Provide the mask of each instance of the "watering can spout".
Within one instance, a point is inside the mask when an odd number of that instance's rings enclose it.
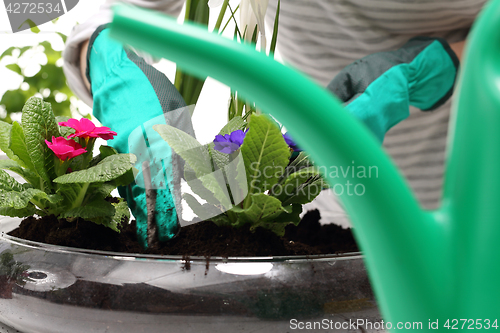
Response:
[[[124,5],[116,5],[109,35],[134,47],[173,61],[187,72],[200,77],[210,76],[232,87],[247,99],[252,100],[265,112],[270,113],[282,123],[319,166],[325,168],[325,176],[332,187],[344,181],[362,184],[365,190],[362,196],[343,194],[339,196],[354,223],[356,237],[364,253],[371,280],[384,316],[390,320],[434,320],[437,313],[442,320],[463,304],[449,304],[450,300],[463,301],[453,296],[454,288],[460,284],[453,273],[459,262],[453,251],[457,239],[463,241],[465,236],[455,226],[459,206],[466,204],[467,198],[477,196],[474,202],[487,210],[481,214],[465,210],[471,216],[487,218],[490,211],[499,221],[500,209],[480,204],[479,186],[467,185],[470,192],[464,193],[455,182],[469,172],[481,170],[469,163],[459,168],[452,168],[458,163],[463,162],[472,147],[462,133],[476,134],[473,143],[486,144],[486,139],[478,139],[483,129],[476,120],[472,129],[466,126],[475,112],[461,112],[468,116],[456,116],[455,144],[458,150],[452,150],[445,194],[446,209],[433,213],[423,211],[400,173],[372,134],[346,111],[335,97],[303,75],[250,48],[188,24],[180,25],[173,19],[157,13]],[[341,179],[327,172],[333,167],[346,168],[354,166],[377,168],[376,177],[359,179],[349,173]],[[489,118],[494,122],[487,126],[500,125],[500,104],[497,99],[484,104],[481,113],[497,112]],[[462,90],[458,108],[474,107],[477,90],[467,98]],[[485,146],[492,149],[500,143],[500,130],[488,138],[494,140]],[[497,54],[499,28],[491,48]],[[495,148],[495,163],[500,161],[500,149]],[[500,0],[495,2],[496,16],[500,14]],[[495,185],[500,185],[500,172],[493,179]],[[500,223],[496,223],[495,235],[500,237]],[[467,83],[462,81],[461,89],[469,89]],[[500,75],[500,66],[498,61],[494,68]],[[491,184],[484,183],[484,188],[491,189]],[[496,83],[497,95],[500,83],[497,79]],[[495,173],[486,166],[482,170]],[[477,80],[471,80],[471,84],[479,85]]]

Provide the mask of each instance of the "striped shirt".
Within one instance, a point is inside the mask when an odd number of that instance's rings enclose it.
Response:
[[[398,49],[412,37],[419,36],[443,37],[451,43],[464,40],[472,23],[486,1],[481,0],[308,0],[282,0],[279,25],[278,50],[286,63],[302,71],[314,79],[321,85],[326,86],[338,72],[353,61],[373,53]],[[427,209],[438,208],[442,191],[446,141],[451,101],[444,105],[435,111],[423,112],[412,107],[410,111],[410,117],[394,127],[386,135],[383,145],[407,179],[423,207]],[[330,193],[323,193],[314,203],[307,205],[306,209],[319,208],[325,222],[348,220],[346,215]],[[266,22],[271,27],[273,22],[278,0],[270,0]]]

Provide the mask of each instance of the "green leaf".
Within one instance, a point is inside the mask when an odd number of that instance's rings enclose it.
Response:
[[[304,186],[301,186],[296,195],[286,199],[282,204],[293,204],[295,203],[300,204],[304,204],[312,201],[317,196],[320,194],[322,190],[329,188],[328,184],[322,177],[318,177],[314,181]]]
[[[78,196],[82,189],[84,184],[78,183],[73,183],[71,184],[57,184],[57,188],[56,193],[63,197],[63,202],[60,203],[60,207],[59,211],[62,212],[71,207],[73,203],[77,200]]]
[[[98,217],[111,216],[115,215],[115,207],[111,203],[101,199],[90,202],[83,206],[77,207],[64,212],[60,215],[62,218],[75,217],[80,217],[86,219],[90,219]]]
[[[23,169],[16,161],[8,159],[4,160],[0,160],[0,169],[8,170],[12,171],[16,173],[22,177],[29,183],[35,187],[38,187],[40,184],[40,178],[33,172],[27,169]]]
[[[222,205],[229,208],[231,205],[227,192],[221,185],[225,182],[221,173],[215,173],[212,166],[211,157],[207,146],[201,145],[198,141],[188,134],[174,127],[167,125],[154,125],[153,129],[159,133],[160,135],[169,145],[195,172],[196,178],[200,179],[205,188],[207,188]]]
[[[11,137],[12,125],[7,123],[3,121],[0,121],[0,150],[2,150],[10,159],[14,159],[14,154],[10,148],[9,149]]]
[[[59,201],[59,197],[61,199],[63,198],[57,195],[50,196],[46,193],[40,190],[32,188],[21,188],[20,191],[12,190],[14,191],[6,191],[0,190],[0,207],[11,207],[16,209],[20,209],[25,208],[32,199],[38,200],[45,199],[51,202],[55,202]]]
[[[291,174],[286,180],[283,184],[279,184],[272,188],[272,194],[281,201],[288,203],[291,198],[298,195],[303,189],[307,184],[305,186],[304,184],[309,181],[313,181],[317,180],[321,176],[319,170],[314,167],[307,167],[301,169],[298,171]],[[301,197],[308,198],[317,195],[315,190],[314,192]],[[303,202],[304,204],[311,201],[306,201],[308,202]]]
[[[12,52],[17,48],[15,47],[11,47],[9,48],[3,52],[0,56],[0,60],[6,56],[12,56]]]
[[[118,154],[118,151],[112,147],[108,146],[100,146],[99,148],[100,154],[96,155],[98,156],[93,157],[90,163],[90,166],[92,166],[96,165],[105,158],[112,155]]]
[[[59,32],[56,32],[62,39],[64,43],[66,43],[67,37],[66,35]]]
[[[202,220],[212,220],[216,217],[224,213],[223,211],[214,205],[208,203],[200,204],[195,197],[188,193],[183,193],[183,197],[186,201],[186,202],[193,211],[196,216]]]
[[[31,31],[36,34],[40,32],[40,30],[37,26],[31,19],[27,19],[22,23],[21,24],[18,28],[18,31],[25,23],[29,25]]]
[[[115,231],[119,232],[118,226],[124,222],[128,221],[130,218],[130,212],[127,204],[125,200],[118,198],[119,202],[117,203],[111,203],[114,208],[114,214],[111,216],[106,216],[91,218],[89,220],[97,224],[101,224],[114,230]]]
[[[88,201],[101,200],[103,200],[111,194],[111,192],[117,187],[111,182],[107,182],[109,183],[94,183],[90,184],[87,190],[88,197],[87,198]]]
[[[251,115],[250,128],[245,137],[241,150],[244,159],[250,193],[262,193],[270,189],[278,181],[279,177],[284,171],[289,162],[290,150],[283,137],[277,124],[265,115]]]
[[[15,121],[12,126],[10,145],[9,147],[14,154],[15,155],[13,159],[17,161],[20,165],[33,171],[35,171],[35,168],[28,153],[23,130],[20,124]]]
[[[65,126],[59,126],[59,128],[61,135],[62,136],[66,138],[71,134],[75,133],[75,129]],[[71,118],[68,116],[56,116],[56,121],[58,125],[61,122],[66,122]]]
[[[12,208],[10,207],[6,207],[0,208],[0,215],[2,216],[17,217],[21,218],[35,215],[39,215],[41,214],[39,210],[37,210],[35,206],[31,204],[29,204],[29,205],[23,208],[19,209]]]
[[[27,186],[21,184],[6,172],[2,170],[0,170],[0,191],[23,191],[26,187]],[[2,204],[0,201],[0,205]]]
[[[246,122],[240,116],[236,116],[230,120],[221,130],[219,133],[221,135],[229,134],[237,130],[243,130],[246,126]]]
[[[243,218],[246,223],[250,223],[254,226],[258,225],[260,222],[272,220],[278,217],[281,213],[285,211],[280,201],[273,197],[267,195],[263,193],[251,194],[251,203],[248,209],[243,209],[235,207],[230,211],[233,211]]]
[[[131,154],[121,154],[117,155],[112,155],[107,157],[96,165],[88,169],[77,171],[57,177],[54,181],[56,183],[84,183],[105,182],[113,180],[123,175],[132,168],[132,165],[135,161],[135,155]]]
[[[300,152],[298,156],[286,167],[285,171],[277,183],[281,183],[286,180],[286,179],[289,175],[302,169],[308,167],[313,166],[312,162],[309,158],[308,154],[304,152]]]
[[[6,68],[11,70],[20,75],[24,75],[22,73],[22,69],[18,66],[20,65],[14,64],[10,64],[5,66]]]
[[[56,137],[60,137],[60,132],[50,105],[39,98],[31,97],[26,103],[23,109],[22,124],[27,150],[35,169],[37,173],[47,184],[51,184],[51,176],[55,176],[54,167],[54,154],[46,145],[45,140],[52,141],[52,136]]]
[[[216,205],[220,204],[219,200],[216,199],[213,193],[206,188],[203,184],[201,180],[196,177],[196,174],[188,164],[185,164],[184,171],[184,177],[186,181],[190,187],[193,192],[209,203]]]
[[[278,2],[275,17],[274,25],[273,29],[273,33],[270,46],[270,54],[272,54],[274,55],[276,47],[278,34],[279,26],[280,5],[280,0],[278,0]]]

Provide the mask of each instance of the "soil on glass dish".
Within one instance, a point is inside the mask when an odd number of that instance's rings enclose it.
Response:
[[[345,229],[334,224],[320,225],[320,213],[316,210],[307,213],[298,226],[290,225],[286,227],[285,237],[280,237],[265,229],[259,227],[253,232],[249,230],[249,226],[244,226],[238,229],[227,227],[219,227],[210,221],[206,221],[182,227],[177,237],[170,241],[144,251],[137,241],[135,231],[135,221],[122,227],[121,233],[117,233],[106,227],[86,221],[80,219],[72,222],[60,221],[53,216],[40,218],[30,217],[22,221],[20,227],[10,232],[9,235],[33,241],[57,245],[96,250],[131,253],[138,253],[211,257],[216,256],[224,257],[251,256],[274,256],[330,254],[359,251],[350,229]]]

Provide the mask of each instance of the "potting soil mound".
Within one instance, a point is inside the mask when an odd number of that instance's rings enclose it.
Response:
[[[181,228],[178,236],[170,241],[144,251],[137,242],[135,230],[135,221],[123,226],[120,234],[106,227],[80,219],[73,222],[61,221],[52,216],[39,218],[31,217],[23,220],[20,226],[8,234],[16,237],[39,242],[57,245],[96,250],[131,253],[138,253],[211,257],[212,256],[230,257],[243,256],[271,256],[329,254],[359,251],[350,230],[333,224],[323,225],[319,223],[320,213],[316,210],[307,213],[298,226],[290,225],[286,227],[285,237],[280,237],[268,230],[258,227],[253,233],[247,225],[237,229],[226,227],[219,227],[209,221],[205,221]]]

